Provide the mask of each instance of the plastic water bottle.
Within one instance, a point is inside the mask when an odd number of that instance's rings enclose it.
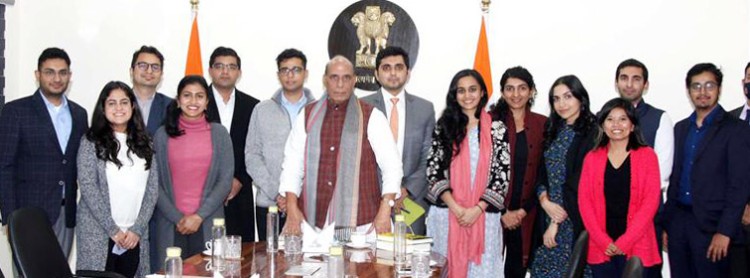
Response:
[[[226,235],[225,220],[222,218],[213,218],[212,237],[212,244],[211,249],[212,255],[211,260],[212,270],[216,272],[224,270],[225,262],[225,249]]]
[[[165,270],[166,278],[182,278],[182,269],[181,248],[177,247],[169,247],[166,249],[167,257],[165,261]]]
[[[345,267],[343,255],[343,248],[340,246],[332,246],[329,248],[328,269],[328,273],[327,277],[332,278],[341,278],[345,277]]]
[[[407,226],[404,220],[404,216],[401,214],[395,215],[394,240],[394,252],[393,256],[394,260],[394,266],[398,272],[399,271],[404,270],[407,264],[406,247],[407,246],[406,241]]]
[[[279,223],[278,206],[271,206],[268,208],[267,219],[267,252],[270,253],[274,253],[278,251],[279,245]]]

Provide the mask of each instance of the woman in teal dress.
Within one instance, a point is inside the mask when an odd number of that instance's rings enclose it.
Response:
[[[532,277],[563,277],[568,269],[568,262],[575,240],[583,229],[577,201],[579,179],[583,160],[586,154],[593,146],[596,132],[595,117],[590,110],[589,95],[578,78],[572,75],[559,77],[553,84],[549,94],[549,103],[552,108],[545,132],[544,151],[544,161],[540,167],[537,192],[542,210],[542,225],[538,226],[543,234],[543,244],[535,249],[530,273]],[[590,271],[586,270],[586,276],[590,278]]]

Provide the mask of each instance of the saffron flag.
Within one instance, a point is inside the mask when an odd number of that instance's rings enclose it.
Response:
[[[474,69],[480,73],[486,84],[488,91],[488,98],[492,99],[491,98],[493,91],[493,84],[491,72],[490,59],[487,37],[486,33],[485,22],[484,17],[482,17],[482,21],[474,62]]]
[[[190,36],[189,45],[185,70],[185,75],[203,75],[202,69],[202,65],[200,44],[197,19],[197,14],[196,12],[193,20],[192,27]]]

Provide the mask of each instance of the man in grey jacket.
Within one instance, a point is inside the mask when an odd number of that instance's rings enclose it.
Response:
[[[303,87],[309,72],[306,68],[307,58],[301,51],[294,49],[286,49],[276,57],[278,71],[277,74],[281,87],[270,99],[263,101],[255,107],[250,121],[245,149],[245,156],[248,174],[253,177],[253,183],[257,190],[256,199],[256,217],[258,228],[258,241],[266,241],[266,218],[268,207],[277,204],[277,198],[282,198],[278,193],[279,183],[285,143],[296,117],[305,105],[315,100],[309,89]],[[286,217],[281,217],[279,227],[283,227]]]

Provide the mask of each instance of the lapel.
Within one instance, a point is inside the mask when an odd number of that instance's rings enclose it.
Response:
[[[149,118],[147,123],[146,124],[146,128],[151,127],[158,126],[161,124],[160,123],[156,121],[162,121],[162,115],[158,115],[159,113],[158,109],[159,110],[163,107],[163,103],[164,99],[162,98],[158,92],[155,92],[154,98],[152,102],[151,106],[149,109]]]
[[[235,132],[239,131],[242,125],[247,126],[249,123],[243,120],[244,111],[247,111],[248,107],[246,105],[245,97],[244,93],[240,91],[235,88],[235,105],[232,118],[232,123],[229,133],[233,137]]]
[[[61,147],[60,149],[60,144],[56,134],[55,129],[45,103],[42,98],[44,97],[38,89],[32,97],[33,101],[33,105],[38,115],[43,115],[39,118],[41,118],[41,128],[45,131],[46,135],[60,155],[63,155]]]
[[[379,89],[377,92],[374,103],[373,103],[375,107],[385,114],[387,117],[387,112],[385,108],[385,104],[382,93],[382,89]]]
[[[209,118],[216,122],[220,123],[221,122],[220,115],[218,111],[218,106],[216,105],[216,101],[217,101],[214,96],[213,84],[212,86],[212,83],[209,87],[208,98],[209,96],[209,102],[207,108],[207,114],[209,114]]]
[[[726,112],[719,106],[714,109],[721,109],[717,113],[716,117],[713,123],[711,123],[706,132],[705,137],[701,141],[698,146],[695,156],[693,162],[699,161],[698,160],[709,145],[712,140],[717,134],[723,124],[726,114]]]
[[[85,132],[86,127],[82,127],[81,123],[87,122],[86,121],[85,117],[80,117],[83,115],[78,114],[76,110],[73,109],[75,104],[68,100],[68,108],[70,111],[72,124],[71,125],[71,130],[65,152],[63,155],[71,154],[73,150],[71,148],[76,144],[80,142],[73,142],[81,138],[77,138],[77,134],[81,134]],[[85,130],[82,132],[78,132],[78,130]],[[74,156],[77,156],[77,154],[72,154]]]

